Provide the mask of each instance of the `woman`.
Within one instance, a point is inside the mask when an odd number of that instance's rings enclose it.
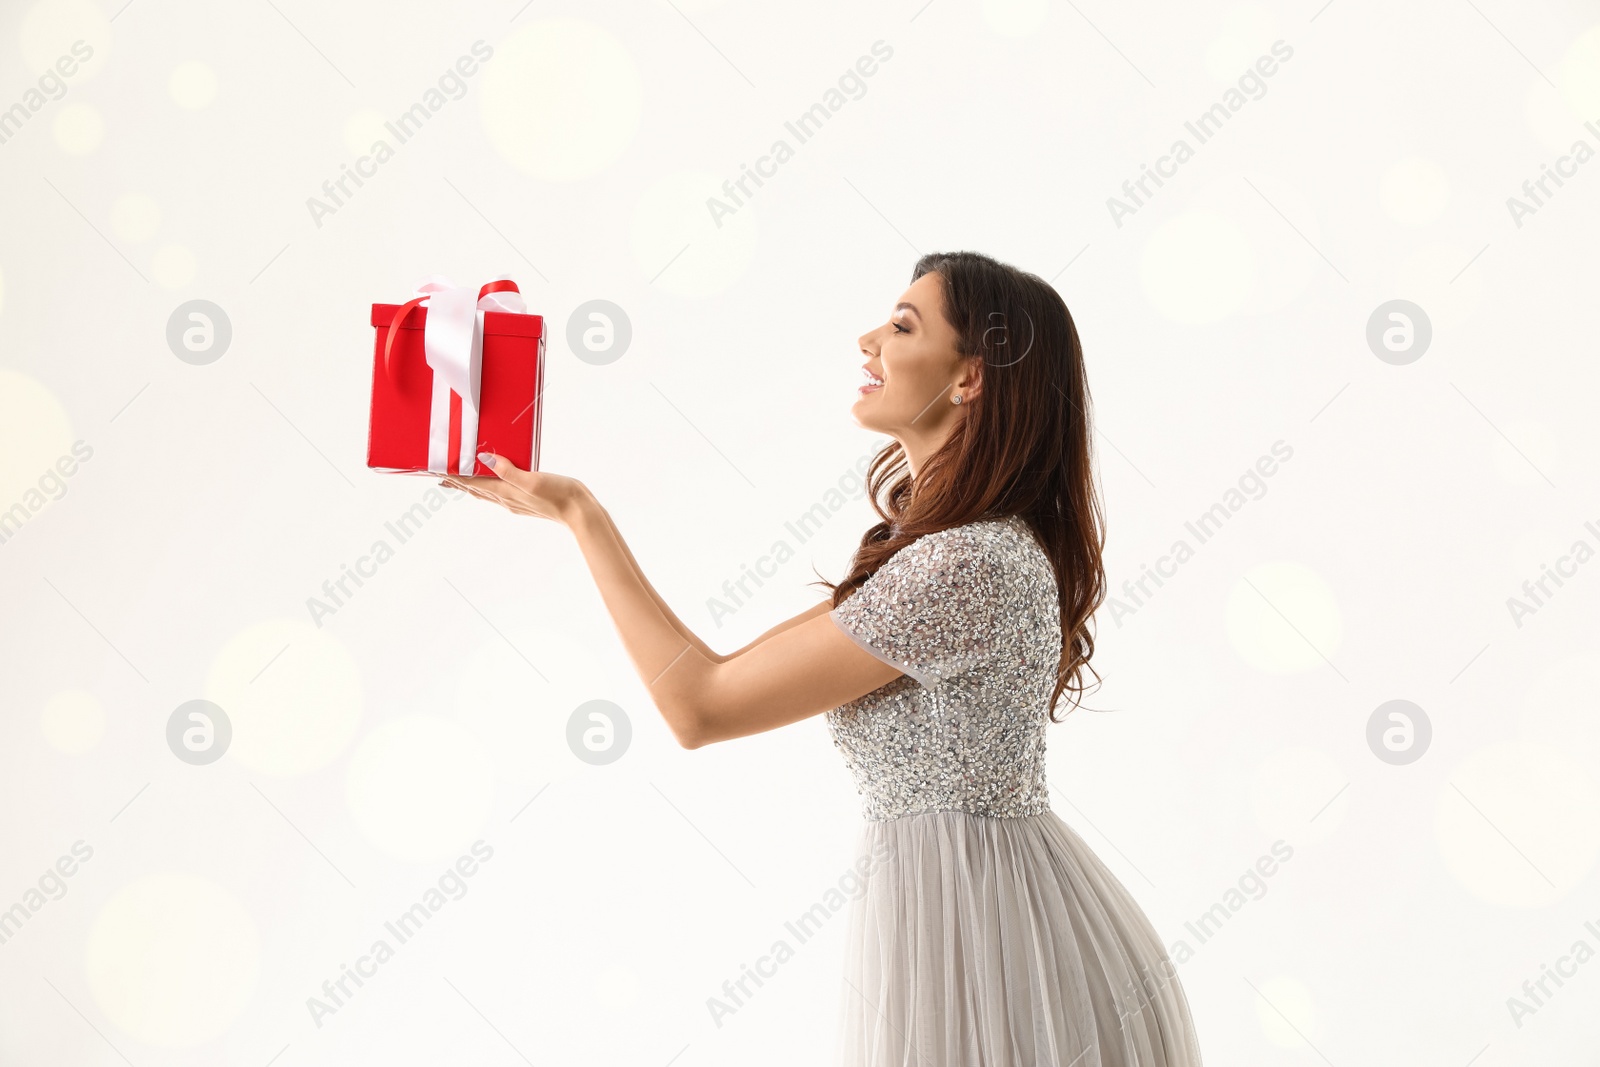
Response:
[[[883,520],[865,532],[845,581],[827,584],[833,595],[728,656],[714,652],[682,623],[650,586],[606,512],[581,482],[483,457],[497,476],[446,481],[513,511],[559,521],[572,530],[636,669],[680,745],[691,748],[778,728],[822,712],[864,798],[865,891],[852,910],[842,1010],[842,1062],[850,1067],[1194,1067],[1201,1062],[1185,996],[1157,933],[1124,887],[1048,805],[1044,733],[1065,690],[1078,694],[1094,646],[1087,622],[1104,597],[1101,518],[1092,478],[1087,386],[1076,329],[1060,296],[1043,280],[976,253],[924,255],[888,321],[859,338],[867,378],[852,411],[861,426],[893,437],[868,470],[869,496]]]

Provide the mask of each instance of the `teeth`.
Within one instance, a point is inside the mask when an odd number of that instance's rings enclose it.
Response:
[[[867,379],[869,385],[880,385],[884,384],[883,380],[875,376],[869,371],[864,370],[864,374]]]

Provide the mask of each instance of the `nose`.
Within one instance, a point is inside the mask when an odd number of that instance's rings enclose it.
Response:
[[[878,339],[882,326],[860,336],[858,340],[859,347],[863,354],[871,358],[877,355],[879,346]]]

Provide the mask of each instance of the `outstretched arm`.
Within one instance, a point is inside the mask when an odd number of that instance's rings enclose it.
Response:
[[[523,471],[496,457],[496,478],[448,478],[449,482],[519,513],[560,521],[572,531],[630,659],[676,739],[687,748],[766,731],[818,714],[870,692],[899,677],[902,672],[864,650],[827,617],[826,604],[819,604],[730,655],[718,656],[692,635],[652,590],[606,511],[580,481],[548,473]]]
[[[693,645],[708,659],[719,662],[727,658],[715,652],[690,630],[675,613],[649,582],[608,512],[603,508],[597,508],[622,551],[629,567],[672,627],[683,640]]]
[[[707,658],[716,662],[723,662],[752,648],[780,632],[825,612],[832,606],[826,602],[817,605],[767,630],[744,647],[729,655],[717,654],[687,626],[673,611],[648,580],[608,511],[596,505],[620,545],[633,572],[679,635],[686,641],[693,644]]]

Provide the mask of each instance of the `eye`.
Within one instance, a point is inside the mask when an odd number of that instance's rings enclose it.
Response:
[[[892,325],[894,326],[897,333],[908,333],[911,332],[898,322],[893,322]]]

